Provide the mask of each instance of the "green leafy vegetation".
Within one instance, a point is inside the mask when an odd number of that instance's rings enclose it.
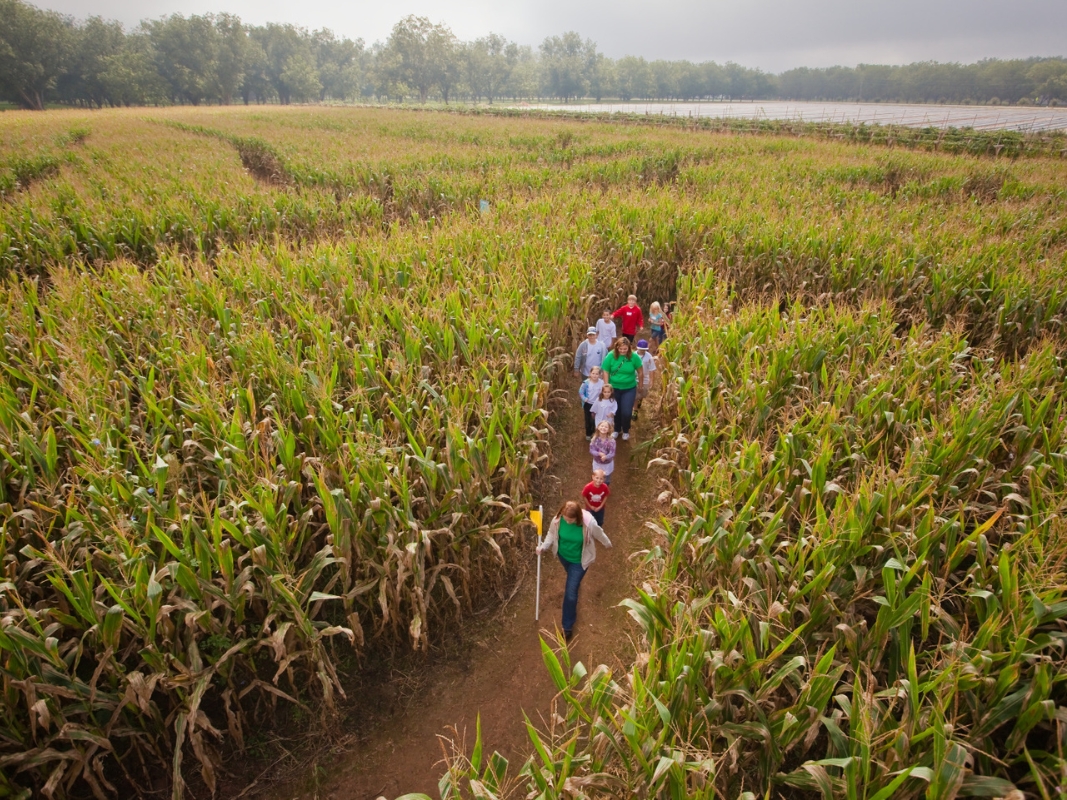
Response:
[[[553,726],[530,729],[530,759],[514,767],[481,749],[456,755],[441,783],[444,795],[783,797],[1055,796],[1062,781],[1067,579],[1064,533],[1067,168],[1060,157],[1001,159],[819,138],[585,120],[342,109],[185,109],[0,116],[0,158],[8,165],[64,145],[58,166],[0,204],[4,356],[0,364],[0,793],[116,794],[165,772],[178,796],[189,778],[216,787],[228,753],[257,749],[253,730],[327,713],[346,684],[341,666],[402,644],[420,648],[505,582],[517,554],[532,476],[548,459],[547,404],[558,375],[555,352],[581,334],[593,308],[629,294],[677,302],[659,405],[665,427],[650,447],[667,482],[645,578],[626,603],[643,631],[636,662],[622,674],[543,649],[561,698]],[[272,159],[284,181],[257,175],[248,155]]]
[[[56,174],[59,168],[59,160],[53,155],[39,155],[34,157],[25,158],[17,157],[10,160],[0,175],[0,197],[28,187],[31,183],[43,177]]]

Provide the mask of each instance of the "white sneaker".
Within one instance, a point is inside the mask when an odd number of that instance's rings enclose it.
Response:
[[[587,436],[587,441],[591,441],[592,437],[593,436]]]
[[[622,435],[622,439],[624,440],[628,440],[630,437],[629,438],[629,433],[623,433]]]
[[[618,432],[612,432],[612,437],[613,439],[617,439],[619,435]]]

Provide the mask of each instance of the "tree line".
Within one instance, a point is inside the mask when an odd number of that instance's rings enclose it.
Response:
[[[493,34],[468,42],[460,41],[447,26],[413,15],[398,21],[387,40],[367,46],[363,40],[339,37],[327,29],[311,31],[291,24],[248,25],[232,14],[176,15],[143,22],[128,32],[120,23],[93,16],[81,21],[16,0],[0,0],[0,98],[27,109],[43,109],[48,102],[91,107],[143,105],[379,101],[478,101],[544,99],[641,100],[766,99],[1057,104],[1067,102],[1067,58],[988,60],[968,65],[926,62],[900,66],[865,65],[822,69],[798,68],[776,75],[730,63],[652,60],[633,55],[613,60],[598,51],[596,43],[573,32],[547,37],[536,50]]]
[[[777,75],[778,96],[800,100],[896,101],[921,103],[1048,104],[1056,105],[1067,103],[1067,58],[1031,58],[1009,60],[989,59],[966,65],[955,63],[922,62],[899,66],[869,65],[862,64],[854,68],[836,67],[821,69],[798,68]]]

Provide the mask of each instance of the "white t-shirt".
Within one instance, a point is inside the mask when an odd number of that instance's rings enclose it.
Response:
[[[615,338],[617,338],[616,325],[614,321],[604,321],[602,317],[596,322],[597,336],[597,341],[604,344],[606,348],[610,348]]]
[[[613,399],[607,399],[599,398],[591,404],[590,412],[594,415],[595,423],[597,427],[604,421],[610,421],[614,424],[614,416],[618,410],[617,402]]]
[[[650,352],[646,352],[642,357],[643,379],[644,386],[650,386],[651,375],[657,368],[655,357]]]
[[[590,372],[593,367],[600,367],[607,353],[607,346],[598,339],[591,344],[587,340],[580,344],[576,353],[576,364],[580,360],[579,355],[582,351],[583,346],[585,349],[585,356],[581,371],[584,376],[588,377]]]

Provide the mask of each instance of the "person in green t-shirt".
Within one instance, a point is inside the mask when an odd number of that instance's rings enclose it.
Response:
[[[600,541],[604,546],[610,548],[611,542],[591,514],[574,501],[567,501],[562,506],[559,513],[552,521],[544,540],[537,548],[538,554],[550,550],[557,555],[567,574],[562,610],[562,625],[565,638],[569,643],[573,635],[580,584],[587,570],[596,558],[595,539]]]
[[[625,337],[621,337],[614,345],[611,352],[607,355],[600,366],[609,384],[613,387],[618,407],[614,421],[616,434],[621,433],[623,441],[628,439],[638,387],[643,381],[643,363],[641,357],[632,351],[631,344]]]

